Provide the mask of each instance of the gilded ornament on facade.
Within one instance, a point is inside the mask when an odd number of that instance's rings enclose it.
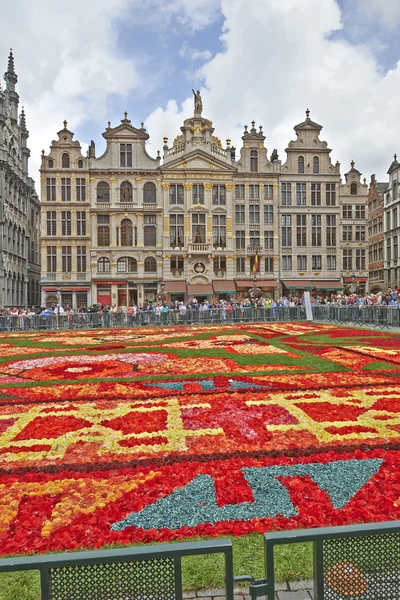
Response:
[[[165,182],[162,184],[162,188],[165,190],[169,190],[170,186],[170,183]]]
[[[193,184],[190,182],[186,182],[182,185],[184,185],[184,189],[189,190],[191,190],[193,188]]]
[[[259,144],[259,148],[261,149],[264,148],[264,145],[261,141]]]
[[[249,148],[249,143],[247,142],[246,141],[243,145],[244,148]]]
[[[204,185],[204,189],[207,190],[212,190],[213,186],[213,183],[209,182],[206,182],[202,185]]]
[[[138,177],[136,178],[136,182],[140,183],[141,181],[142,183],[142,178]]]
[[[225,183],[225,186],[227,190],[231,190],[235,188],[235,184],[231,183],[227,183],[226,185]]]
[[[115,178],[111,178],[109,179],[110,183],[113,183],[117,181],[117,179]]]

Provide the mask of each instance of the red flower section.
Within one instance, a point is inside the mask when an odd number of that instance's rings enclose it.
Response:
[[[365,409],[347,405],[347,406],[332,404],[328,402],[320,402],[318,403],[298,403],[297,406],[303,410],[307,414],[315,421],[319,422],[340,421],[358,420],[356,419],[367,410]]]
[[[377,433],[377,429],[370,427],[365,427],[356,425],[354,426],[350,426],[338,427],[332,426],[325,429],[328,433],[342,435],[357,433]]]
[[[51,416],[45,417],[38,417],[26,426],[14,439],[14,441],[34,439],[49,439],[58,437],[69,432],[73,432],[83,428],[91,427],[92,424],[88,421],[84,419],[71,416],[63,416],[61,415],[56,417]]]
[[[167,426],[167,413],[163,410],[155,410],[155,411],[143,413],[144,412],[132,412],[122,417],[118,417],[108,421],[102,421],[102,425],[118,431],[119,429],[125,434],[135,433],[138,434],[148,432],[155,432],[165,430]]]

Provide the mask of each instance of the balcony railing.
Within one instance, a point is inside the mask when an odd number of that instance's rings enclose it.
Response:
[[[189,252],[202,253],[206,253],[210,252],[211,248],[211,244],[207,243],[192,243],[194,244],[189,244],[188,249]]]
[[[120,209],[130,210],[134,208],[136,209],[138,206],[137,202],[116,202],[116,205],[115,203],[116,208],[122,208]]]
[[[254,255],[259,254],[261,253],[263,248],[262,247],[261,245],[252,245],[248,247],[247,250],[248,255]]]
[[[87,281],[90,275],[90,273],[81,272],[77,272],[79,273],[76,273],[76,280],[79,281]]]
[[[47,272],[46,276],[46,280],[49,281],[56,281],[57,279],[57,273],[49,272]]]
[[[249,204],[260,204],[260,198],[258,197],[250,197],[249,200]]]
[[[152,210],[161,209],[161,207],[157,206],[157,203],[143,203],[143,209],[148,210]]]

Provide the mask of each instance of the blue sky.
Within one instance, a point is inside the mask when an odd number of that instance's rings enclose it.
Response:
[[[322,136],[333,150],[332,161],[340,160],[344,173],[352,158],[367,178],[374,172],[383,180],[394,152],[400,153],[398,143],[400,123],[397,99],[400,93],[399,47],[397,34],[400,23],[400,0],[195,0],[72,0],[65,6],[42,0],[39,8],[28,0],[15,0],[5,16],[4,31],[9,33],[0,40],[0,56],[5,67],[9,47],[13,46],[19,79],[18,90],[26,110],[32,152],[31,167],[35,179],[42,147],[47,150],[65,118],[84,146],[94,138],[99,154],[105,149],[101,134],[109,120],[116,125],[126,109],[135,126],[144,120],[150,134],[149,150],[154,156],[165,134],[172,140],[179,131],[180,124],[192,111],[192,88],[202,88],[205,116],[213,120],[217,135],[223,140],[229,137],[239,147],[244,124],[254,119],[264,126],[269,151],[277,147],[282,160],[288,142],[293,136],[293,126],[303,120],[305,108],[311,108],[311,117],[324,126]]]

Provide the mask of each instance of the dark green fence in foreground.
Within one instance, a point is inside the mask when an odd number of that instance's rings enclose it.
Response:
[[[274,549],[279,545],[307,542],[314,543],[314,600],[339,600],[343,599],[376,600],[400,600],[400,520],[394,522],[269,533],[265,534],[265,556],[267,579],[256,580],[249,576],[233,577],[232,545],[230,540],[219,540],[128,548],[104,551],[84,552],[6,559],[0,560],[0,572],[35,570],[40,572],[42,600],[182,600],[182,558],[195,555],[223,555],[225,560],[225,592],[227,600],[234,600],[234,583],[249,582],[249,592],[253,600],[266,595],[269,600],[274,600],[275,589],[274,574]]]

